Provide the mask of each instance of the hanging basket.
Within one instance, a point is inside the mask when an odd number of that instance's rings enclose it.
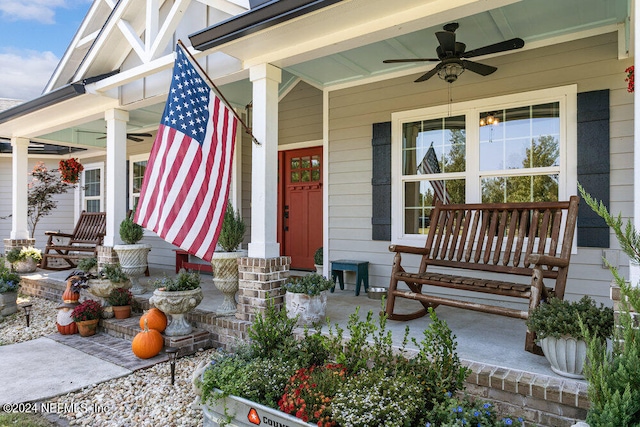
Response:
[[[85,169],[75,158],[71,158],[66,160],[61,160],[59,163],[59,170],[61,174],[61,178],[63,182],[70,184],[76,184],[79,178],[79,174]]]

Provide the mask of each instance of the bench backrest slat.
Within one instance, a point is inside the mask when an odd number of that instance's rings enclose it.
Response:
[[[102,244],[103,237],[106,232],[106,212],[82,212],[74,230],[73,236],[70,240],[70,244],[75,243],[85,243]]]
[[[531,253],[560,257],[569,260],[577,214],[578,198],[574,195],[569,202],[542,202],[499,204],[455,204],[445,205],[437,202],[432,214],[426,242],[428,254],[423,257],[420,268],[421,273],[425,272],[428,265],[433,265],[468,268],[486,271],[507,272],[524,275],[530,275],[532,266],[528,258]],[[557,278],[558,268],[550,268],[544,272],[545,277]]]

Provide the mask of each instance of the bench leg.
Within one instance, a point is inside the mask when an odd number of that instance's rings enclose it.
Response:
[[[534,268],[534,271],[531,283],[531,292],[529,308],[529,314],[539,305],[542,298],[544,286],[542,271],[538,268]],[[539,355],[543,355],[541,347],[536,344],[536,334],[528,330],[527,331],[525,341],[525,350],[531,353]]]
[[[341,290],[344,290],[344,275],[343,277],[344,272],[341,270],[332,270],[332,281],[334,282],[334,286],[330,289],[330,292],[333,293],[335,289],[335,285],[336,279],[337,277],[340,287]]]
[[[414,319],[425,316],[427,313],[428,304],[420,301],[423,306],[423,308],[415,312],[408,314],[394,314],[394,308],[396,295],[400,295],[403,293],[397,291],[398,279],[395,277],[396,273],[402,272],[405,270],[400,266],[401,258],[401,254],[396,253],[392,270],[390,283],[388,291],[386,309],[385,311],[388,319],[393,320],[405,321]],[[407,283],[414,293],[415,292],[416,285]]]

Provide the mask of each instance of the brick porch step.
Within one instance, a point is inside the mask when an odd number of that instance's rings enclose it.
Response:
[[[208,349],[213,347],[213,337],[211,332],[202,329],[194,328],[191,334],[171,337],[164,336],[165,349],[169,347],[179,348],[179,357],[195,353],[200,349]],[[140,315],[136,316],[132,316],[126,319],[117,319],[113,318],[107,319],[103,319],[100,323],[100,330],[109,335],[118,338],[123,338],[131,342],[140,331]]]

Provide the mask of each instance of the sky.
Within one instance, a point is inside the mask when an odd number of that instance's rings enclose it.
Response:
[[[93,0],[0,0],[0,98],[9,98],[27,101],[40,96],[55,68],[62,57],[80,25]]]

